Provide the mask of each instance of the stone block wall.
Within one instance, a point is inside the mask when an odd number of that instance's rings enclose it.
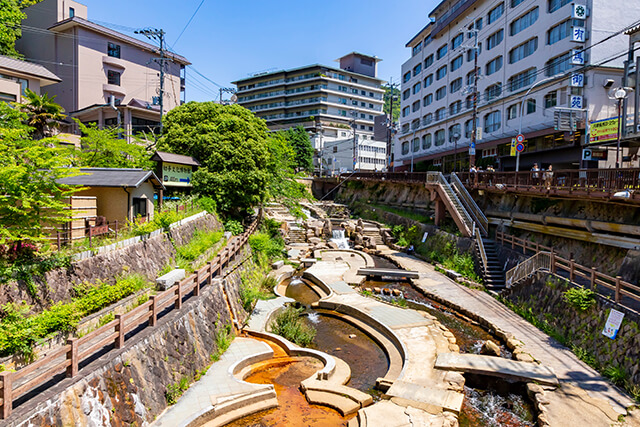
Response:
[[[99,254],[93,257],[74,262],[67,268],[60,268],[48,272],[42,277],[33,277],[38,291],[35,300],[27,291],[27,285],[21,282],[11,282],[0,287],[0,306],[8,302],[24,302],[37,307],[46,307],[60,301],[65,301],[70,299],[73,286],[83,282],[91,282],[104,281],[112,284],[121,274],[140,273],[151,280],[155,279],[156,275],[176,253],[174,245],[182,246],[190,241],[196,230],[208,230],[221,229],[222,225],[214,215],[206,215],[193,221],[174,228],[170,231],[121,249]]]
[[[540,322],[545,322],[566,341],[564,345],[580,347],[588,357],[593,357],[602,368],[620,366],[634,385],[640,385],[640,321],[640,316],[619,306],[606,298],[596,297],[596,305],[583,312],[573,307],[563,299],[563,292],[570,288],[567,281],[547,273],[538,273],[537,275],[522,282],[510,289],[505,290],[502,295],[508,300],[519,307],[531,311]],[[611,307],[624,312],[625,316],[617,337],[613,340],[601,334]]]

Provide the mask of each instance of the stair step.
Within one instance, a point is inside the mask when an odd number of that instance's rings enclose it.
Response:
[[[309,403],[327,406],[335,409],[344,416],[355,414],[360,408],[360,404],[349,398],[341,395],[323,391],[307,390],[306,393],[306,397]]]

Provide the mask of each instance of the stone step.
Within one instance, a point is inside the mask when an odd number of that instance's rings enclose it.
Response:
[[[400,381],[396,381],[386,393],[386,395],[393,398],[396,403],[405,404],[423,409],[431,409],[434,407],[442,408],[453,412],[457,414],[460,412],[464,398],[464,394],[456,391],[439,388],[434,386],[422,385]]]
[[[324,391],[308,390],[305,394],[307,401],[312,404],[316,404],[330,407],[337,410],[341,415],[346,416],[354,414],[361,408],[360,404],[349,398],[341,395],[327,392]]]
[[[200,424],[204,427],[221,427],[246,416],[269,409],[277,407],[278,405],[277,397],[274,388],[249,394],[215,405],[213,412],[202,416],[202,421],[209,419],[208,421]]]

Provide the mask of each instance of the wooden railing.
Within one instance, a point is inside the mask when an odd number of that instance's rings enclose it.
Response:
[[[93,358],[97,353],[108,351],[111,344],[116,350],[124,347],[126,334],[147,323],[150,328],[156,325],[159,314],[168,308],[178,309],[182,307],[184,297],[192,292],[197,297],[203,284],[209,285],[214,278],[222,275],[223,268],[229,265],[258,226],[260,216],[242,235],[234,237],[214,259],[206,265],[167,290],[151,296],[149,300],[127,313],[115,316],[114,320],[80,338],[70,338],[67,344],[38,360],[15,372],[6,371],[0,372],[0,419],[6,419],[11,413],[14,401],[37,387],[49,382],[59,373],[66,372],[66,377],[73,377],[77,375],[81,363]]]
[[[511,249],[522,248],[524,255],[529,251],[533,251],[535,256],[546,253],[549,259],[548,263],[543,264],[537,263],[537,270],[531,271],[533,264],[527,262],[534,257],[519,264],[508,272],[506,276],[509,287],[540,269],[547,269],[552,273],[567,279],[575,285],[588,288],[605,297],[610,298],[617,303],[637,312],[640,308],[640,287],[625,281],[619,276],[614,277],[600,272],[594,267],[588,267],[578,264],[572,259],[566,259],[559,256],[554,252],[554,248],[542,245],[501,232],[496,232],[496,239],[504,245],[511,245]]]

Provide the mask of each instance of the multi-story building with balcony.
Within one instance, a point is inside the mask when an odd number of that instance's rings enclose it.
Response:
[[[382,114],[384,103],[384,90],[380,88],[383,81],[377,78],[377,63],[381,60],[375,57],[353,52],[338,59],[339,68],[315,64],[303,67],[260,74],[233,82],[237,87],[237,94],[238,103],[265,120],[270,130],[286,129],[300,125],[311,134],[316,154],[316,165],[318,169],[326,146],[331,143],[332,151],[336,141],[342,141],[340,151],[347,152],[350,144],[353,148],[353,132],[355,131],[357,141],[373,140],[375,117]],[[356,143],[356,153],[351,164],[341,166],[353,170],[354,164],[359,163],[357,149],[360,143]],[[323,169],[331,170],[333,166],[323,162]]]
[[[56,96],[56,100],[69,115],[85,123],[94,122],[101,126],[119,125],[124,128],[126,135],[153,131],[161,121],[159,104],[160,84],[157,47],[88,20],[86,6],[73,0],[44,0],[24,10],[27,16],[23,22],[21,39],[16,43],[17,50],[31,61],[41,64],[63,80],[58,83],[46,87],[46,93]],[[190,64],[184,57],[168,52],[169,60],[165,66],[163,110],[168,111],[181,103],[181,95],[185,89],[184,67]]]
[[[536,162],[544,168],[551,164],[556,168],[594,167],[598,165],[582,162],[582,149],[587,143],[588,123],[617,116],[616,101],[609,99],[611,87],[620,86],[627,40],[622,31],[640,16],[640,1],[625,2],[625,7],[613,7],[603,0],[443,0],[430,14],[430,22],[407,43],[412,57],[402,65],[401,118],[399,141],[394,150],[396,170],[443,168],[447,172],[453,170],[455,158],[457,170],[469,168],[470,154],[474,153],[479,166],[494,165],[505,170],[514,170],[515,162],[510,143],[521,132],[525,137],[525,149],[521,154],[520,169],[529,168]],[[477,117],[475,127],[473,121],[475,84],[477,87]],[[476,127],[476,145],[472,147],[472,131]],[[477,51],[477,80],[473,65]]]

